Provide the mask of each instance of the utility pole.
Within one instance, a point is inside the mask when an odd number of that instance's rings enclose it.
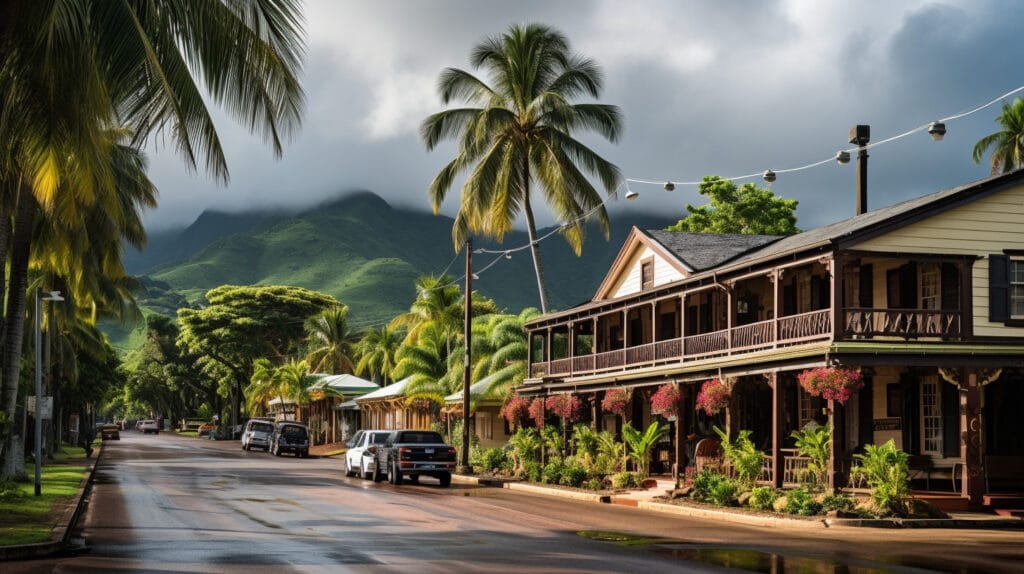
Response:
[[[469,464],[470,424],[470,390],[471,368],[471,309],[472,279],[473,275],[471,259],[472,249],[472,238],[466,238],[466,259],[464,305],[464,364],[462,397],[463,413],[463,419],[460,474],[471,474],[471,468]]]

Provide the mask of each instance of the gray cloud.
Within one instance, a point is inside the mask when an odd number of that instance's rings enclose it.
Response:
[[[262,143],[218,115],[232,173],[231,185],[221,189],[204,176],[189,175],[170,149],[152,153],[152,176],[161,190],[161,207],[146,218],[153,228],[186,223],[207,207],[238,209],[261,206],[308,205],[345,189],[368,188],[394,204],[428,208],[425,190],[430,180],[455,151],[447,146],[427,154],[415,134],[424,115],[442,109],[433,85],[444,66],[467,67],[470,48],[486,36],[500,33],[514,22],[544,22],[564,31],[578,51],[594,58],[604,69],[607,90],[601,100],[622,107],[627,130],[617,146],[586,136],[585,141],[621,167],[628,178],[687,181],[709,174],[728,176],[793,167],[828,157],[847,145],[846,134],[854,123],[870,123],[874,142],[941,116],[971,108],[1024,83],[1019,72],[1024,53],[1013,3],[993,1],[823,3],[810,0],[727,2],[496,2],[310,1],[309,5],[310,52],[304,79],[309,101],[304,127],[277,162]],[[923,134],[871,150],[868,205],[878,207],[983,177],[988,168],[974,165],[969,152],[979,137],[994,130],[997,106],[950,124],[946,141],[935,143]],[[800,227],[809,228],[852,215],[854,203],[854,167],[829,164],[812,170],[780,176],[773,188],[778,195],[800,199]],[[680,186],[671,194],[655,186],[634,185],[643,198],[627,208],[670,214],[665,220],[679,218],[686,202],[703,203],[693,187]],[[451,194],[442,211],[454,212],[457,193]],[[627,213],[625,201],[612,204],[612,214]]]

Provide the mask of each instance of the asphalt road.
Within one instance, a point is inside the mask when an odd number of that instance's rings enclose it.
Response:
[[[442,490],[433,479],[424,478],[421,485],[392,486],[343,476],[341,459],[302,459],[242,451],[237,443],[125,432],[121,441],[107,443],[96,471],[94,490],[79,532],[90,548],[77,556],[0,564],[1,572],[248,572],[620,572],[721,571],[726,567],[768,572],[915,572],[1024,571],[1024,534],[1020,531],[890,530],[851,528],[809,531],[732,525],[709,520],[681,518],[617,506],[601,505],[458,484]]]

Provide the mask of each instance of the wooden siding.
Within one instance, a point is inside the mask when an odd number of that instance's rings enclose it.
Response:
[[[612,299],[641,292],[641,261],[653,257],[654,263],[654,287],[682,279],[683,275],[661,256],[644,245],[642,249],[638,249],[630,258],[621,276],[617,278],[612,291]]]
[[[1008,249],[1024,249],[1024,186],[1018,186],[999,193],[980,199],[857,245],[854,249],[869,251],[933,254],[973,254],[982,258],[974,262],[972,270],[972,302],[974,335],[979,336],[1004,337],[1019,337],[1024,335],[1024,330],[989,321],[988,270],[988,255]],[[876,304],[880,293],[884,297],[885,289],[876,284],[875,292]],[[876,282],[885,275],[876,271]]]

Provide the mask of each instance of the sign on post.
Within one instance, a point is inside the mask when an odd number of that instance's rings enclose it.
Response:
[[[53,401],[53,396],[43,396],[39,403],[39,417],[44,420],[52,419]],[[36,396],[27,396],[27,411],[36,417]]]

